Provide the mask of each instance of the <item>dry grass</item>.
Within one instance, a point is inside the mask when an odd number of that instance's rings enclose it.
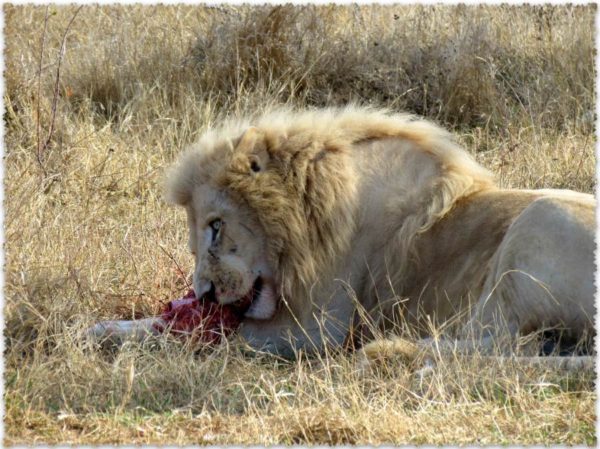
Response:
[[[285,362],[269,356],[246,357],[235,341],[212,352],[195,353],[184,345],[164,338],[145,346],[129,345],[113,352],[98,352],[78,339],[83,329],[99,319],[140,317],[156,313],[162,302],[182,294],[193,261],[186,251],[186,227],[183,212],[166,206],[161,199],[162,173],[182,147],[224,116],[283,102],[300,105],[340,104],[354,100],[414,111],[451,125],[467,148],[497,173],[501,185],[516,187],[566,187],[593,193],[595,187],[593,117],[593,23],[596,6],[492,7],[325,6],[289,7],[82,7],[67,34],[54,111],[53,104],[59,48],[76,7],[50,7],[44,34],[45,7],[5,5],[5,141],[5,444],[53,443],[342,444],[414,443],[447,444],[596,444],[594,379],[588,374],[566,375],[531,368],[444,361],[432,375],[423,379],[396,363],[373,372],[358,372],[350,354]]]

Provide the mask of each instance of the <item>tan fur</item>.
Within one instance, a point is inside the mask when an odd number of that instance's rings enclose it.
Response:
[[[428,315],[441,322],[466,309],[470,301],[479,305],[474,316],[497,319],[497,312],[512,313],[512,307],[498,306],[495,294],[504,269],[511,270],[510,263],[524,259],[503,245],[507,236],[522,239],[519,220],[530,220],[531,232],[541,239],[555,239],[553,232],[580,232],[573,240],[593,244],[593,200],[587,195],[551,191],[517,192],[497,190],[488,171],[481,167],[443,130],[430,122],[405,115],[351,106],[346,108],[305,111],[277,110],[262,116],[229,122],[207,133],[183,155],[168,176],[167,197],[189,210],[197,224],[208,214],[218,214],[225,204],[256,222],[252,236],[265,243],[260,250],[271,273],[279,307],[273,316],[245,320],[240,334],[256,347],[287,354],[295,348],[322,349],[325,343],[341,344],[359,310],[364,310],[363,318],[383,325],[394,320],[396,311],[408,322],[419,326]],[[511,291],[528,290],[528,297],[502,299],[509,302],[520,301],[510,332],[521,331],[526,321],[536,327],[554,324],[564,311],[560,307],[538,320],[524,320],[521,304],[540,300],[544,295],[521,279]],[[567,298],[558,298],[559,304],[577,304],[585,314],[592,310],[593,268],[578,265],[559,275],[558,283],[572,271],[580,270],[583,284]],[[524,267],[549,280],[551,292],[557,279],[545,271],[537,273],[533,263]],[[579,324],[588,329],[589,323],[574,312],[565,325]],[[538,227],[535,217],[547,215],[556,226]],[[195,207],[207,193],[224,199]],[[252,272],[254,264],[247,259],[238,270]],[[202,279],[206,270],[197,263],[195,276]],[[239,245],[249,248],[254,244],[241,235]],[[590,247],[581,259],[586,263],[593,259]],[[520,241],[519,251],[536,251]],[[571,220],[582,225],[578,228],[560,224]],[[559,247],[555,257],[567,256]]]

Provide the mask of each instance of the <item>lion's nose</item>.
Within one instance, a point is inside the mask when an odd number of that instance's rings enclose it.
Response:
[[[214,292],[215,288],[213,283],[211,281],[203,279],[199,279],[198,281],[194,282],[194,287],[197,298],[201,298],[209,293],[209,298],[212,290],[212,296],[214,299]]]

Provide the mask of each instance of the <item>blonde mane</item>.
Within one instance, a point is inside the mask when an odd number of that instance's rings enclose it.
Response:
[[[382,139],[395,138],[413,143],[415,149],[431,156],[439,167],[438,174],[426,190],[407,198],[400,195],[389,202],[386,211],[390,223],[401,223],[384,254],[386,260],[392,258],[400,263],[394,263],[394,275],[401,276],[417,235],[429,229],[448,212],[459,198],[493,186],[491,174],[475,162],[467,152],[455,143],[449,133],[430,122],[405,114],[394,114],[387,111],[354,106],[334,108],[298,112],[291,109],[276,109],[261,116],[232,120],[206,133],[180,159],[179,164],[172,169],[167,179],[167,198],[176,203],[186,205],[196,184],[207,184],[224,191],[255,213],[269,241],[268,253],[276,265],[284,293],[293,296],[301,289],[306,290],[323,274],[330,271],[351,244],[359,208],[357,190],[358,174],[352,158],[353,149],[356,145]],[[256,177],[250,172],[250,159],[256,155],[237,149],[238,142],[250,125],[261,131],[268,159],[267,169]],[[401,220],[395,214],[405,213],[409,202],[412,213]]]

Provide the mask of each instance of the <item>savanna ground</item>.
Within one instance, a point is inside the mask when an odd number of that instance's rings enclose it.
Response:
[[[338,105],[354,101],[416,112],[447,126],[478,160],[495,172],[502,187],[552,187],[594,192],[594,19],[597,6],[286,6],[280,7],[114,6],[5,6],[4,217],[5,253],[4,361],[5,444],[59,443],[250,444],[596,444],[594,375],[587,373],[562,373],[477,360],[443,360],[431,375],[421,378],[401,364],[391,363],[366,372],[357,370],[353,354],[341,353],[289,362],[265,355],[247,357],[235,341],[211,351],[196,351],[167,337],[146,345],[128,344],[114,351],[99,351],[80,338],[85,328],[100,319],[128,319],[156,314],[164,302],[184,294],[193,259],[187,252],[185,213],[165,204],[161,198],[162,173],[184,146],[227,115],[261,110],[273,104]]]

